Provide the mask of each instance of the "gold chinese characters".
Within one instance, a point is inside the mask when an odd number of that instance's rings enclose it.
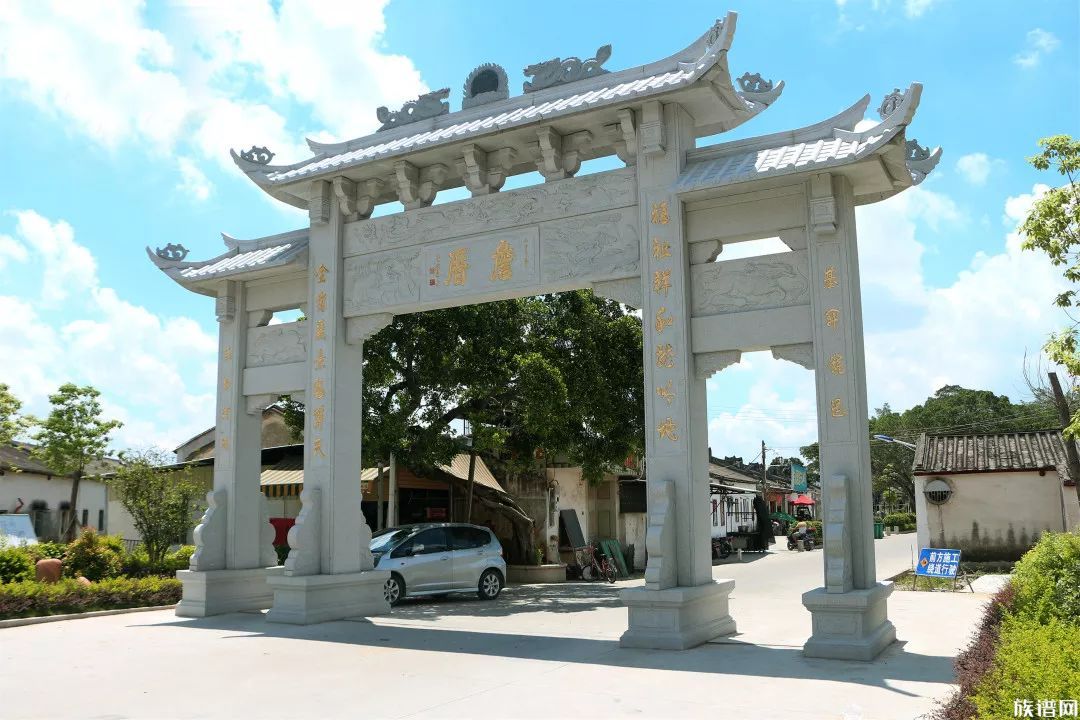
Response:
[[[454,285],[459,286],[466,284],[467,275],[467,271],[469,264],[467,260],[468,248],[456,248],[448,253],[450,263],[445,283],[446,286]]]
[[[499,243],[495,251],[492,255],[493,267],[490,277],[491,281],[504,281],[512,279],[512,264],[515,254],[514,249],[507,240],[503,239]]]
[[[666,401],[669,406],[673,403],[674,397],[673,384],[671,380],[668,380],[667,384],[656,388],[657,395]]]
[[[229,439],[227,436],[223,436],[221,440],[221,446],[223,450],[228,450],[229,448]]]
[[[662,306],[656,311],[655,322],[655,329],[658,334],[662,334],[665,328],[670,326],[673,324],[674,320],[667,312],[666,306]]]
[[[324,340],[326,337],[325,320],[321,319],[317,319],[315,325],[315,340]]]
[[[225,378],[224,378],[222,382],[222,386],[223,390],[229,390],[231,387],[231,380],[227,377]]]
[[[320,348],[317,353],[315,359],[315,369],[320,370],[325,368],[326,358],[324,350]]]
[[[835,353],[831,355],[828,364],[831,372],[836,375],[842,375],[845,371],[845,364],[843,356],[839,353]]]
[[[840,311],[836,308],[830,308],[825,311],[824,316],[826,324],[829,328],[834,328],[838,325],[840,317]]]
[[[661,259],[671,257],[670,243],[664,242],[658,238],[652,238],[652,254],[654,259]]]
[[[654,292],[666,296],[671,288],[671,269],[666,270],[660,270],[654,271],[653,282],[653,286]]]
[[[673,346],[669,343],[658,345],[655,352],[656,358],[656,363],[657,367],[674,368],[674,358],[675,352]]]
[[[837,287],[839,283],[837,271],[835,267],[830,265],[825,268],[823,284],[824,288],[828,289],[832,289]]]
[[[222,419],[228,420],[231,415],[231,409],[232,408],[228,407],[223,408],[221,413]]]
[[[325,398],[325,387],[322,378],[315,378],[313,385],[313,394],[315,398],[320,400]]]
[[[313,412],[313,425],[315,429],[320,430],[322,429],[325,419],[325,407],[320,405]]]
[[[317,308],[320,312],[325,312],[327,307],[327,296],[325,291],[320,291],[317,296],[316,300],[316,304]]]
[[[662,201],[651,204],[651,220],[652,224],[668,224],[669,218],[668,201]]]
[[[233,356],[232,347],[224,347],[222,354],[224,361],[231,361]]]
[[[320,264],[320,265],[315,271],[316,278],[318,283],[325,283],[327,275],[329,271],[324,264]]]
[[[667,417],[661,424],[657,426],[657,432],[660,438],[674,442],[678,442],[678,435],[676,434],[677,426],[671,417]]]
[[[313,440],[312,451],[313,456],[317,455],[320,457],[325,457],[325,454],[323,450],[321,438],[316,438]]]
[[[837,418],[845,417],[847,413],[843,406],[842,402],[840,398],[834,398],[831,402],[831,413],[832,417]]]

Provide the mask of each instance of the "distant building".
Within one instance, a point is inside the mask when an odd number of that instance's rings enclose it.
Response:
[[[1058,429],[1031,432],[973,435],[947,435],[923,434],[917,442],[913,467],[915,486],[918,541],[921,547],[945,547],[962,549],[967,559],[1015,559],[1032,546],[1042,533],[1080,526],[1080,511],[1074,479],[1069,476],[1063,439]]]
[[[57,540],[62,534],[70,514],[71,475],[59,475],[32,455],[34,444],[14,442],[6,445],[0,445],[0,513],[29,513],[36,534],[40,540]],[[99,481],[85,477],[81,480],[75,513],[80,526],[90,526],[101,531],[107,530],[109,519],[106,486]],[[87,474],[102,472],[116,464],[114,460],[107,459],[88,468]]]

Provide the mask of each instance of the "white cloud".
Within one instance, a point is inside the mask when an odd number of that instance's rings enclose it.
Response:
[[[200,202],[208,199],[214,186],[190,157],[180,157],[178,163],[181,179],[176,188],[189,195]]]
[[[15,212],[15,235],[29,251],[30,268],[40,268],[43,294],[55,303],[38,308],[32,301],[0,295],[0,337],[4,338],[3,379],[35,414],[48,412],[47,395],[66,381],[93,385],[102,391],[103,406],[108,414],[127,423],[114,437],[113,447],[173,446],[213,423],[213,380],[204,369],[215,357],[216,341],[190,318],[164,318],[121,298],[112,288],[100,286],[93,255],[75,240],[73,228],[63,221],[53,222],[32,211]],[[48,290],[47,283],[62,281],[60,294]],[[66,261],[67,257],[76,258],[77,275]]]
[[[909,19],[919,18],[929,10],[936,2],[936,0],[905,0],[904,8],[905,14]]]
[[[997,167],[1003,164],[1000,160],[990,158],[987,154],[979,152],[963,155],[957,160],[956,167],[961,176],[969,183],[976,186],[985,185],[992,171]]]
[[[1052,33],[1037,27],[1026,34],[1026,46],[1021,52],[1014,56],[1014,62],[1022,68],[1032,68],[1039,65],[1043,56],[1052,52],[1060,45],[1060,40]]]
[[[26,247],[10,236],[6,235],[0,235],[0,269],[2,269],[11,261],[22,263],[28,259],[28,253]]]
[[[44,0],[34,3],[0,3],[0,80],[33,104],[67,124],[69,130],[113,150],[130,142],[151,153],[193,155],[178,164],[182,186],[199,195],[207,185],[193,180],[197,162],[213,161],[232,171],[228,149],[267,144],[284,163],[310,156],[300,140],[305,133],[349,138],[375,129],[374,108],[382,104],[396,106],[427,89],[409,58],[382,52],[385,0],[314,4],[296,0],[247,0],[225,3],[182,3],[166,9],[165,32],[148,27],[143,4],[137,0],[85,3]],[[310,128],[290,128],[287,118],[296,109],[307,110],[318,125]]]

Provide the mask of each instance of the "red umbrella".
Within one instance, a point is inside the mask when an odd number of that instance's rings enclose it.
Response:
[[[792,505],[816,505],[815,501],[806,495],[800,495],[797,499],[791,502]]]

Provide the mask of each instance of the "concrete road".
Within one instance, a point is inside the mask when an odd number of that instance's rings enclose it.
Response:
[[[225,615],[201,620],[180,619],[166,611],[76,620],[0,630],[0,715],[4,718],[356,718],[596,718],[619,717],[682,718],[914,718],[930,709],[931,698],[947,691],[952,658],[973,625],[986,595],[896,592],[889,609],[902,640],[874,664],[804,659],[799,648],[809,632],[809,616],[797,601],[800,593],[821,582],[821,551],[798,554],[783,550],[742,563],[716,566],[716,576],[737,578],[732,607],[740,635],[685,652],[622,650],[616,644],[627,618],[616,591],[642,581],[512,587],[490,604],[466,597],[407,602],[390,616],[301,627],[272,625],[257,613]],[[881,576],[907,568],[909,535],[876,542]]]

